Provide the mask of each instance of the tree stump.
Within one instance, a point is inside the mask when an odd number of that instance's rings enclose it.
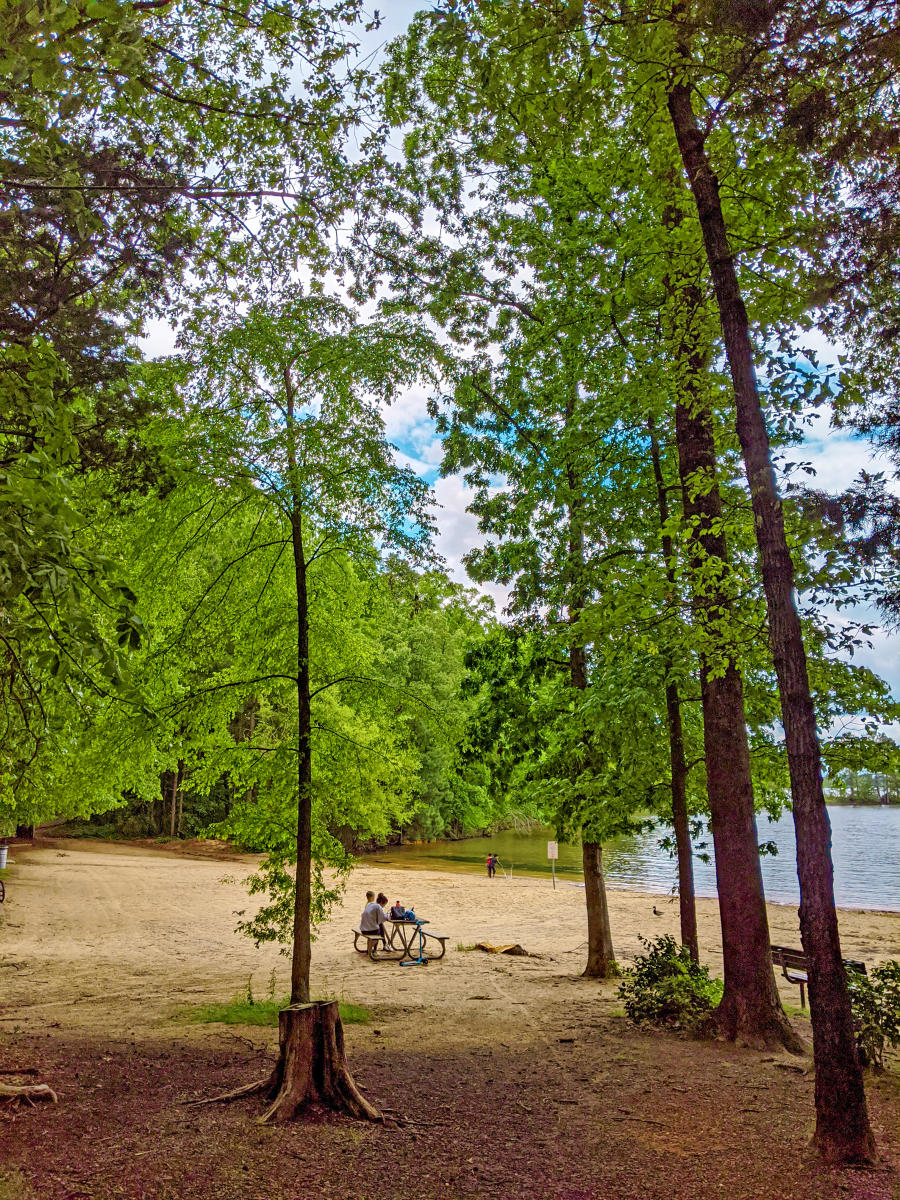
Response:
[[[346,1065],[343,1031],[337,1001],[318,1001],[293,1005],[279,1012],[280,1055],[270,1093],[277,1092],[271,1105],[259,1119],[260,1124],[289,1122],[308,1104],[318,1102],[361,1119],[376,1121],[383,1120],[381,1113],[361,1095]]]

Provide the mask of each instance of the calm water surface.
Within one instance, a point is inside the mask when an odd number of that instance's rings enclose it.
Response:
[[[900,806],[828,806],[832,827],[836,901],[839,907],[900,911]],[[506,831],[487,838],[434,842],[384,849],[369,860],[397,867],[484,873],[487,853],[493,849],[500,857],[501,867],[514,874],[550,876],[545,846],[553,831],[539,828],[524,832]],[[665,893],[671,890],[676,874],[674,861],[659,845],[659,835],[649,834],[609,842],[603,854],[607,881],[611,887]],[[775,842],[779,852],[776,856],[762,856],[762,866],[767,898],[775,903],[799,903],[792,815],[787,812],[776,822],[761,816],[758,821],[759,842]],[[580,846],[560,843],[557,878],[576,883],[582,875]],[[695,883],[698,896],[716,896],[714,862],[706,864],[695,858]]]

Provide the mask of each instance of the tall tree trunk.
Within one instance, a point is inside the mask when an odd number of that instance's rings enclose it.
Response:
[[[666,682],[665,692],[669,746],[673,826],[676,841],[681,941],[688,949],[692,960],[699,963],[699,952],[692,855],[687,804],[687,787],[688,769],[685,755],[680,697],[678,687],[672,678],[672,662],[665,656]],[[674,564],[674,549],[671,537],[666,531],[669,517],[669,506],[655,424],[651,415],[648,421],[651,443],[651,451],[660,520],[662,549],[670,595],[673,600],[679,594]]]
[[[582,976],[596,978],[609,978],[619,974],[614,954],[602,862],[602,847],[600,843],[583,835],[583,861],[588,932],[588,960]],[[568,503],[569,521],[568,555],[569,589],[568,619],[571,627],[576,625],[583,611],[585,596],[584,571],[584,535],[582,521],[582,507],[581,482],[571,463],[567,463],[566,470],[570,494]],[[569,651],[570,683],[578,691],[585,691],[588,685],[586,653],[582,639],[575,633]],[[572,387],[566,413],[566,424],[572,420],[578,391]]]
[[[724,1036],[759,1046],[782,1045],[799,1052],[803,1047],[783,1013],[774,977],[759,854],[741,677],[726,645],[722,648],[723,661],[712,664],[701,654],[700,672],[707,787],[710,806],[724,961],[724,995],[716,1011],[716,1022]],[[701,568],[713,560],[722,570],[727,562],[720,495],[715,480],[715,448],[710,420],[699,396],[690,407],[680,400],[676,405],[676,432],[685,516],[692,545],[693,566]],[[729,602],[728,596],[707,578],[701,587],[694,581],[694,612],[700,630],[716,644],[717,631]]]
[[[308,1003],[310,998],[312,832],[311,827],[311,769],[312,765],[308,595],[300,508],[295,498],[290,517],[297,605],[298,797],[298,814],[296,840],[296,872],[291,975],[291,1004]]]
[[[381,1120],[381,1115],[359,1092],[346,1065],[343,1035],[337,1001],[310,1002],[312,838],[312,733],[309,643],[309,609],[295,418],[295,393],[289,367],[284,371],[291,507],[289,513],[296,593],[298,737],[298,809],[290,1006],[279,1013],[279,1057],[271,1079],[262,1086],[273,1101],[261,1119],[264,1124],[290,1121],[311,1102],[319,1102],[369,1120]]]
[[[170,799],[170,837],[174,838],[176,829],[176,823],[177,801],[180,767],[180,763],[178,769],[172,773],[172,781]]]
[[[784,529],[783,515],[770,458],[769,438],[757,388],[748,320],[730,247],[716,179],[693,111],[690,87],[681,81],[672,85],[668,98],[670,116],[695,202],[719,310],[724,342],[735,392],[737,425],[752,502],[790,772],[801,900],[800,921],[802,942],[809,961],[809,987],[815,1063],[816,1146],[827,1162],[873,1161],[875,1151],[854,1035],[850,1001],[842,958],[834,898],[829,824],[822,786],[820,754],[801,627],[794,596],[794,573]]]
[[[688,770],[685,758],[680,698],[677,685],[670,681],[665,689],[669,743],[673,823],[675,837],[679,886],[679,906],[681,941],[688,949],[692,960],[699,963],[699,951],[691,840],[687,804],[687,782]]]
[[[582,844],[582,853],[588,925],[588,961],[582,976],[596,978],[610,978],[618,975],[612,940],[606,892],[602,866],[602,847],[600,843],[585,840]]]

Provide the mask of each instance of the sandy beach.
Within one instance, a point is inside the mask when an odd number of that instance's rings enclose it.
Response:
[[[259,995],[269,986],[273,969],[279,995],[287,988],[288,964],[275,945],[257,948],[234,928],[255,907],[241,883],[259,861],[255,856],[231,854],[214,846],[196,848],[208,858],[158,848],[98,842],[57,840],[31,848],[13,847],[7,902],[0,911],[0,986],[5,1019],[64,1011],[68,1027],[104,1023],[113,1004],[126,1023],[144,1028],[171,1013],[173,1005],[203,999],[226,1000],[251,985]],[[492,879],[426,870],[396,870],[364,862],[354,870],[342,902],[319,932],[313,951],[314,989],[355,1001],[385,1006],[402,994],[409,1002],[453,1008],[490,978],[498,983],[511,971],[535,988],[555,987],[555,979],[578,977],[585,961],[586,920],[583,888],[525,877]],[[430,922],[429,928],[448,937],[448,954],[438,970],[396,970],[390,963],[372,964],[353,952],[351,929],[358,923],[366,889],[384,890],[392,902],[398,898]],[[640,949],[639,938],[678,932],[678,909],[668,896],[609,890],[609,902],[616,955],[625,966]],[[900,913],[841,911],[840,926],[844,955],[873,965],[900,954]],[[715,975],[722,972],[716,901],[698,900],[700,953]],[[797,910],[774,904],[768,908],[773,943],[799,946]],[[514,961],[456,949],[482,941],[492,944],[520,943],[536,959]],[[787,1002],[799,1005],[799,989],[781,980]],[[128,1009],[127,1000],[140,1000],[140,1010]]]
[[[898,1158],[896,1077],[868,1078],[869,1105],[883,1163],[875,1172],[836,1172],[811,1153],[813,1075],[810,1059],[634,1028],[625,1020],[613,981],[584,980],[586,923],[582,888],[523,877],[509,880],[361,864],[313,947],[313,993],[365,1005],[371,1019],[344,1027],[349,1062],[358,1084],[385,1115],[375,1128],[323,1111],[292,1124],[260,1130],[258,1098],[192,1108],[184,1106],[267,1075],[277,1047],[276,1028],[190,1023],[184,1009],[247,994],[285,996],[289,964],[272,944],[257,949],[234,925],[253,910],[241,882],[258,860],[213,846],[153,847],[63,840],[14,849],[0,919],[0,1064],[7,1079],[48,1083],[60,1104],[0,1111],[0,1197],[4,1200],[361,1200],[714,1200],[895,1200]],[[424,967],[370,961],[351,947],[367,887],[409,904],[449,941],[445,959]],[[616,952],[624,966],[639,949],[638,937],[677,932],[677,906],[660,896],[612,890],[609,896]],[[900,915],[846,911],[840,915],[844,953],[872,964],[900,955]],[[702,954],[715,973],[720,967],[716,904],[704,899],[698,903]],[[770,907],[772,941],[798,944],[796,911]],[[462,949],[477,942],[522,944],[529,957],[510,957]],[[796,1027],[808,1038],[809,1021],[798,1013],[799,989],[781,981]]]

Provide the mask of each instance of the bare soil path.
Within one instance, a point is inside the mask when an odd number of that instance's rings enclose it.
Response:
[[[274,1053],[276,1030],[186,1024],[176,1014],[184,1004],[231,999],[251,982],[258,997],[275,971],[277,994],[286,990],[287,965],[271,945],[258,950],[234,931],[238,912],[252,909],[240,882],[257,860],[206,846],[158,848],[61,841],[14,849],[7,901],[0,909],[0,1069],[32,1068],[59,1093],[59,1105],[0,1111],[0,1200],[327,1200],[384,1200],[479,1197],[555,1200],[897,1200],[897,1076],[873,1082],[869,1099],[885,1164],[874,1172],[841,1172],[824,1169],[806,1149],[813,1123],[810,1062],[631,1029],[621,1015],[614,985],[582,981],[585,927],[582,890],[528,879],[510,881],[358,867],[343,908],[332,916],[314,947],[314,980],[319,992],[364,1004],[374,1012],[371,1024],[345,1027],[351,1070],[371,1100],[390,1111],[385,1126],[372,1128],[318,1111],[293,1127],[258,1128],[256,1101],[197,1109],[182,1104],[263,1076]],[[425,968],[375,964],[353,952],[351,933],[370,885],[411,904],[449,939],[446,960]],[[676,932],[678,912],[663,898],[614,891],[610,897],[617,951],[625,961],[638,950],[638,933]],[[841,923],[845,953],[871,963],[900,954],[900,918],[891,914],[845,913]],[[700,936],[705,955],[716,970],[718,945],[714,902],[701,902]],[[455,950],[478,941],[521,944],[538,957],[509,958]],[[773,940],[798,944],[794,911],[772,907]]]

